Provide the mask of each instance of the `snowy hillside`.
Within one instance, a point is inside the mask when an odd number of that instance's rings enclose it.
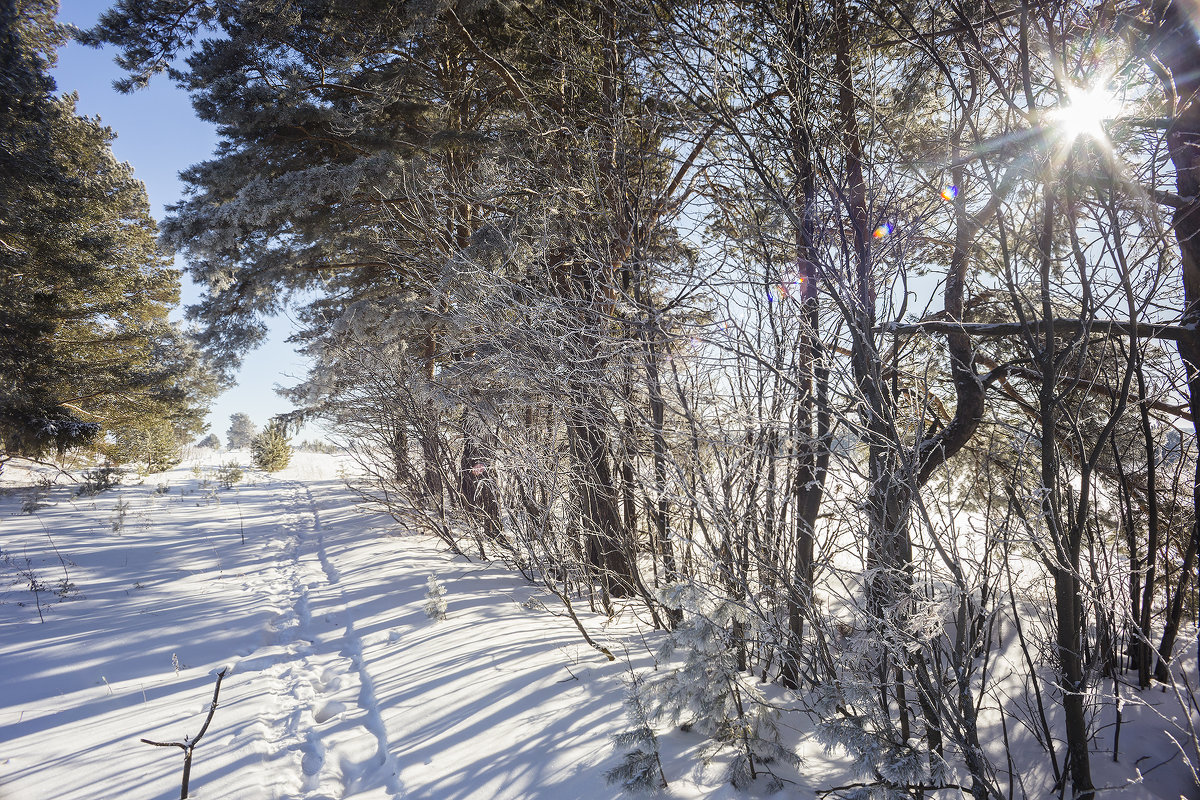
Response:
[[[406,534],[391,519],[362,512],[339,478],[339,461],[332,456],[298,455],[288,470],[271,476],[247,470],[246,480],[227,490],[216,483],[216,463],[185,466],[91,496],[76,496],[77,486],[62,484],[35,494],[34,475],[9,465],[0,508],[0,545],[3,549],[0,623],[0,797],[5,800],[162,799],[178,797],[182,760],[179,749],[149,747],[138,740],[176,741],[197,733],[208,709],[216,670],[230,666],[211,727],[195,751],[190,794],[205,799],[474,798],[616,798],[603,773],[617,763],[610,736],[626,726],[621,704],[627,671],[652,668],[655,633],[585,614],[584,622],[618,657],[614,663],[587,645],[551,598],[504,569],[450,556],[435,541]],[[1127,785],[1134,764],[1145,770],[1172,757],[1164,738],[1126,724],[1113,797],[1177,797],[1190,790],[1178,759],[1153,773],[1145,786]],[[720,764],[697,770],[698,734],[671,730],[661,737],[669,797],[743,797],[721,781]],[[819,789],[851,780],[842,759],[792,730],[804,763],[800,772],[779,771],[790,784],[779,796],[814,797]],[[446,619],[433,619],[425,610],[430,576],[444,588]]]

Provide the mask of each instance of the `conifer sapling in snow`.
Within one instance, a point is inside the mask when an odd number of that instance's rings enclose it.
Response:
[[[643,678],[632,671],[626,685],[625,712],[630,725],[627,729],[613,736],[614,749],[624,752],[621,763],[604,773],[608,784],[619,783],[626,792],[654,794],[668,787],[661,763],[658,740],[652,725],[652,716],[646,706],[642,696],[645,683]]]
[[[444,587],[438,582],[435,576],[431,575],[427,581],[426,601],[424,607],[425,614],[432,620],[445,620],[447,607]]]
[[[659,596],[665,606],[682,611],[684,620],[665,642],[657,657],[661,664],[681,655],[684,663],[647,684],[646,699],[653,704],[653,715],[686,725],[709,740],[701,756],[706,763],[725,750],[731,757],[723,776],[736,789],[747,789],[758,777],[768,776],[766,792],[781,790],[783,782],[768,765],[782,763],[799,766],[800,758],[780,741],[777,710],[771,707],[751,676],[739,671],[728,635],[734,621],[747,622],[744,608],[726,598],[702,598],[693,585],[680,584],[662,589]]]
[[[290,462],[291,452],[291,446],[282,424],[276,422],[269,425],[251,441],[250,447],[254,464],[258,468],[268,472],[274,472],[286,468]]]
[[[230,489],[244,478],[244,474],[241,468],[235,463],[228,463],[217,468],[216,473],[217,483],[224,489]]]

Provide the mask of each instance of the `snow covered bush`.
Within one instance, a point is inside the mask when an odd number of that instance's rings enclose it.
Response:
[[[429,619],[437,621],[446,619],[447,605],[444,588],[432,574],[427,581],[426,601],[424,605],[424,612]]]

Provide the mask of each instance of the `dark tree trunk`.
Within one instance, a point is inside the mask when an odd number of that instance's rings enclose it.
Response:
[[[1057,418],[1056,375],[1058,362],[1055,349],[1054,311],[1051,294],[1054,217],[1057,201],[1054,189],[1047,183],[1043,188],[1043,215],[1040,236],[1042,318],[1045,325],[1045,338],[1038,357],[1041,374],[1039,397],[1041,452],[1042,511],[1054,548],[1049,566],[1054,584],[1056,623],[1056,640],[1073,796],[1074,800],[1090,800],[1095,796],[1091,776],[1084,694],[1083,626],[1079,574],[1084,508],[1063,518],[1063,499],[1059,490],[1060,476],[1056,437]]]
[[[780,682],[791,688],[798,688],[800,663],[804,634],[803,618],[810,602],[814,577],[815,529],[823,495],[829,457],[827,437],[831,423],[827,395],[828,371],[821,367],[822,350],[819,338],[819,310],[815,241],[817,183],[808,121],[805,116],[811,91],[809,10],[805,0],[789,0],[787,7],[789,121],[793,178],[793,205],[801,210],[795,233],[795,251],[802,309],[802,328],[796,354],[799,371],[795,378],[799,390],[794,412],[796,434],[799,441],[797,471],[792,492],[795,503],[795,535],[791,592],[787,600],[789,647],[782,660]]]
[[[1196,566],[1197,550],[1200,543],[1200,529],[1193,525],[1176,586],[1168,610],[1161,643],[1159,647],[1160,658],[1156,666],[1155,675],[1156,679],[1162,682],[1171,682],[1170,661],[1181,624],[1184,607],[1184,602],[1190,577]],[[1194,478],[1200,481],[1200,471]]]
[[[679,573],[669,531],[670,505],[666,493],[667,465],[667,444],[664,432],[665,416],[665,407],[659,370],[659,336],[657,315],[652,307],[647,306],[649,321],[645,329],[644,340],[646,355],[646,378],[652,430],[652,448],[654,483],[657,499],[651,506],[650,512],[656,551],[663,565],[665,579],[669,584],[678,581]],[[682,616],[679,610],[669,610],[668,615],[672,625],[678,624]]]
[[[1190,329],[1178,339],[1178,349],[1186,370],[1190,408],[1194,423],[1200,427],[1200,319],[1200,103],[1196,100],[1200,89],[1200,48],[1187,6],[1178,0],[1159,0],[1151,7],[1158,27],[1151,40],[1152,67],[1159,76],[1174,118],[1168,130],[1167,145],[1176,174],[1177,192],[1182,202],[1174,211],[1173,226],[1179,247],[1185,306],[1182,317],[1183,326]],[[1169,680],[1169,669],[1183,605],[1172,603],[1159,650],[1161,660],[1155,676],[1161,680]],[[1193,527],[1177,592],[1180,597],[1186,589],[1200,531]],[[1193,505],[1196,511],[1195,525],[1200,525],[1200,464],[1199,460],[1193,482]]]
[[[1140,420],[1147,461],[1146,491],[1147,507],[1147,533],[1143,580],[1143,592],[1137,618],[1137,639],[1135,643],[1135,661],[1141,688],[1149,688],[1154,652],[1150,643],[1153,599],[1153,591],[1156,579],[1156,562],[1160,540],[1157,476],[1157,450],[1153,436],[1147,398],[1147,390],[1141,356],[1137,355],[1137,379],[1138,383]],[[1131,552],[1131,562],[1136,561],[1136,553]]]
[[[438,423],[437,418],[425,418],[424,429],[420,431],[420,445],[422,453],[424,488],[428,495],[434,502],[437,508],[441,509],[443,501],[443,488]],[[432,383],[435,376],[437,333],[430,327],[425,336],[422,359],[426,379]],[[426,414],[432,413],[426,410]]]
[[[476,436],[469,433],[465,436],[459,471],[459,490],[465,507],[469,514],[480,521],[483,538],[495,541],[500,539],[500,509],[495,486],[495,475],[492,454],[486,451]]]
[[[624,533],[607,439],[597,419],[598,413],[587,389],[577,386],[571,390],[571,409],[568,424],[570,445],[575,463],[582,516],[585,551],[588,564],[598,578],[606,603],[608,598],[633,596],[635,584],[631,549]]]
[[[402,420],[397,420],[395,429],[392,435],[390,444],[392,453],[393,469],[393,474],[396,481],[406,485],[411,478],[411,468],[409,460],[409,445],[407,433]]]

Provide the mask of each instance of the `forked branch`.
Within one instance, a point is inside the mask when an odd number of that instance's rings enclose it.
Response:
[[[184,753],[184,766],[180,798],[184,800],[188,797],[191,764],[193,752],[209,728],[218,704],[220,690],[223,679],[229,670],[228,665],[216,674],[217,679],[211,704],[205,722],[197,735],[190,739],[185,735],[183,742],[158,742],[143,738],[140,740],[146,744],[158,747],[179,747]]]

